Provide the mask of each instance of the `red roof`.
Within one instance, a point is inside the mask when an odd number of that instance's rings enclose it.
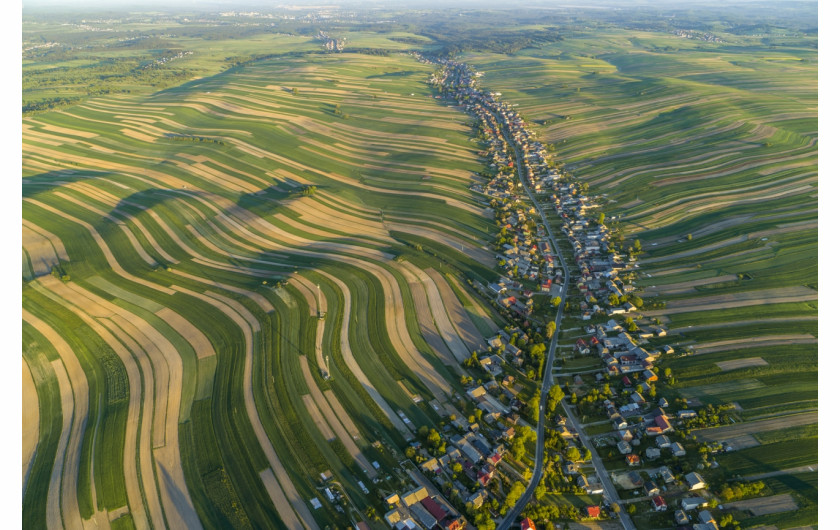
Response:
[[[662,496],[659,495],[652,498],[654,504],[657,508],[660,507],[666,506],[666,502]]]
[[[638,455],[634,454],[629,454],[627,455],[626,456],[626,461],[629,463],[638,463],[640,462],[640,458]]]
[[[420,501],[424,508],[439,522],[446,518],[447,514],[440,506],[435,500],[428,496]]]
[[[536,528],[533,522],[533,521],[526,517],[520,524],[520,526],[521,530],[536,530]]]
[[[587,506],[587,512],[589,517],[597,518],[600,517],[600,506],[596,506],[592,505],[594,506]]]
[[[668,420],[665,416],[659,415],[654,418],[654,420],[657,426],[661,428],[663,431],[667,429],[671,428],[670,422]]]

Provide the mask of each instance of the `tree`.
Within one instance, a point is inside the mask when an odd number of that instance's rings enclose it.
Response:
[[[539,410],[540,400],[539,393],[530,399],[527,403],[528,404],[529,416],[534,422],[539,422]]]
[[[537,501],[540,501],[545,495],[547,491],[547,489],[544,485],[540,484],[535,488],[534,495]]]
[[[598,221],[597,219],[598,224],[603,225],[605,218],[605,214],[602,212],[601,212],[598,217]]]
[[[578,448],[574,447],[570,447],[566,452],[565,455],[568,460],[575,461],[579,461],[581,458],[580,452]]]
[[[633,248],[636,252],[640,252],[642,250],[642,246],[640,240],[638,240],[638,239],[634,241]]]
[[[502,506],[502,513],[506,513],[509,509],[513,507],[519,499],[523,495],[525,491],[525,487],[523,483],[517,480],[513,485],[508,493]]]
[[[630,503],[627,507],[627,513],[631,515],[635,514],[636,512],[636,508],[635,504]]]
[[[614,514],[618,514],[620,510],[620,507],[618,503],[617,502],[613,502],[611,505],[611,509]]]
[[[495,530],[496,526],[495,522],[491,516],[487,511],[482,511],[475,517],[475,525],[478,530]]]
[[[561,297],[560,296],[556,296],[551,299],[551,303],[554,308],[558,307],[562,301]]]
[[[688,241],[691,241],[693,238],[693,236],[690,232],[686,237]]]
[[[292,89],[292,94],[295,96],[299,95],[299,91],[297,87],[296,87]]]
[[[619,298],[617,294],[613,293],[611,293],[608,297],[608,301],[611,306],[615,306],[619,305]]]
[[[583,456],[583,460],[586,461],[591,460],[592,456],[591,450],[587,449],[586,448]]]
[[[546,326],[546,336],[547,338],[551,338],[554,334],[556,330],[556,325],[554,321],[550,321]]]

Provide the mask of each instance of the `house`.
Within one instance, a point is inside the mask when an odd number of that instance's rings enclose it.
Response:
[[[654,417],[654,421],[657,427],[660,428],[663,433],[672,431],[673,429],[668,418],[664,415],[658,415]]]
[[[702,510],[698,515],[701,523],[706,524],[713,525],[717,525],[715,520],[711,513],[707,510]]]
[[[520,530],[536,530],[536,528],[533,522],[533,521],[526,517],[522,520],[520,524]]]
[[[640,404],[644,404],[646,402],[643,396],[637,392],[633,392],[630,397],[633,402],[640,405]]]
[[[394,509],[386,513],[384,516],[385,521],[392,527],[393,527],[402,520],[402,516],[398,510]]]
[[[670,469],[666,466],[662,466],[656,471],[666,484],[669,484],[675,482],[675,478],[673,474]]]
[[[448,517],[449,514],[447,512],[436,500],[431,497],[426,497],[420,501],[423,506],[436,520],[439,523]]]
[[[658,448],[661,449],[669,448],[671,445],[671,443],[668,437],[663,435],[661,435],[656,437],[655,441]]]
[[[617,444],[617,448],[620,453],[626,455],[630,453],[631,453],[632,449],[630,445],[627,441],[622,440]]]
[[[651,460],[656,459],[661,457],[661,453],[660,449],[651,447],[646,449],[645,455],[648,460]]]
[[[645,491],[647,496],[658,496],[660,493],[660,489],[653,481],[648,481],[644,483],[643,487]]]
[[[465,503],[467,507],[472,507],[473,509],[477,509],[481,507],[486,499],[488,495],[487,491],[483,489],[480,489],[466,499]]]
[[[578,473],[578,464],[574,462],[568,460],[563,463],[562,467],[564,474],[570,475]]]
[[[619,431],[619,435],[622,440],[627,441],[632,441],[634,437],[630,430],[623,430]]]
[[[595,505],[591,505],[586,507],[586,515],[591,518],[600,518],[601,512],[600,506]]]
[[[655,373],[650,370],[644,370],[642,374],[643,378],[644,378],[645,382],[649,383],[658,381],[658,377]]]
[[[674,515],[675,515],[675,521],[677,525],[685,525],[689,524],[689,520],[687,515],[686,514],[683,510],[677,510]]]
[[[423,486],[422,486],[404,494],[401,498],[402,502],[407,506],[411,506],[426,497],[428,497],[428,493],[427,489]]]
[[[641,460],[639,456],[631,453],[632,454],[627,454],[625,458],[627,464],[631,466],[637,466],[641,464]]]
[[[691,496],[682,499],[681,504],[683,510],[693,510],[707,505],[708,501],[703,497]]]
[[[652,500],[653,507],[655,511],[667,511],[667,504],[664,498],[660,495],[655,495]]]
[[[410,506],[409,510],[412,515],[419,521],[422,526],[428,530],[435,528],[437,521],[433,515],[429,513],[423,505],[419,502],[418,502]]]
[[[643,485],[643,480],[640,474],[636,471],[632,471],[627,474],[627,477],[635,488],[641,488]]]
[[[668,401],[663,397],[659,400],[658,404],[660,408],[667,408],[669,405]]]
[[[696,411],[688,409],[684,410],[681,410],[676,413],[678,419],[682,420],[686,419],[690,419],[696,417],[697,415]]]
[[[686,452],[682,445],[677,442],[675,442],[671,444],[670,448],[674,456],[685,456]]]
[[[478,399],[480,397],[486,395],[486,389],[482,386],[478,386],[474,388],[467,390],[467,394],[474,399]]]
[[[618,408],[619,412],[626,415],[638,414],[641,410],[639,404],[635,403],[631,403]]]
[[[579,487],[583,488],[587,488],[589,485],[588,481],[585,475],[581,474],[582,475],[579,475],[576,482]]]
[[[707,487],[707,485],[703,479],[697,472],[692,472],[685,475],[686,482],[689,487],[689,491],[693,491],[703,489]]]

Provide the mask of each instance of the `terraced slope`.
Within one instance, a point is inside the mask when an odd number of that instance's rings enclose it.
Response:
[[[493,256],[484,246],[493,223],[480,196],[468,190],[471,172],[481,169],[462,115],[437,103],[424,83],[430,70],[409,56],[376,57],[346,54],[297,56],[260,61],[217,76],[144,97],[117,95],[24,119],[23,164],[24,376],[39,405],[24,448],[24,519],[29,527],[115,524],[124,527],[320,528],[360,521],[376,494],[377,465],[396,467],[400,449],[418,427],[441,421],[427,400],[445,402],[458,383],[459,362],[483,338],[441,274],[484,281],[492,276]],[[330,470],[350,499],[344,514],[327,501],[319,474]],[[479,297],[472,297],[471,312],[490,314]]]

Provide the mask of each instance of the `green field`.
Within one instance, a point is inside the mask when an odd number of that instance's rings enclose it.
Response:
[[[427,82],[437,66],[419,61],[408,50],[450,54],[482,71],[481,85],[515,104],[562,169],[588,185],[624,247],[639,239],[644,247],[632,280],[644,299],[667,304],[646,316],[661,319],[672,330],[663,342],[696,355],[665,357],[659,366],[674,373],[673,385],[659,382],[659,394],[719,405],[737,401],[740,420],[817,407],[817,48],[809,10],[793,15],[783,6],[763,17],[777,28],[759,37],[743,26],[757,13],[730,8],[685,15],[721,39],[685,38],[643,8],[628,19],[591,10],[454,13],[382,12],[279,8],[266,14],[183,12],[24,11],[22,58],[23,358],[32,373],[39,413],[22,503],[24,527],[78,526],[247,528],[385,526],[382,494],[414,487],[397,470],[414,429],[444,424],[429,401],[459,403],[461,372],[423,338],[461,308],[485,338],[508,324],[473,286],[497,279],[492,242],[498,229],[485,195],[469,190],[487,164],[465,109],[450,107]],[[762,445],[717,457],[728,478],[817,463],[817,429],[809,426],[756,434]],[[813,524],[816,518],[815,473],[766,479],[774,493],[794,492],[803,512],[754,518],[762,524]],[[428,316],[414,297],[443,287],[414,278],[406,264],[438,271],[456,297]],[[329,470],[347,496],[341,504],[329,503],[320,474]],[[551,495],[550,503],[581,508],[598,498]],[[320,31],[347,41],[343,53],[325,53]],[[717,363],[758,356],[768,364],[725,370]],[[587,356],[564,363],[565,372],[599,367]],[[359,462],[381,465],[376,481]]]

